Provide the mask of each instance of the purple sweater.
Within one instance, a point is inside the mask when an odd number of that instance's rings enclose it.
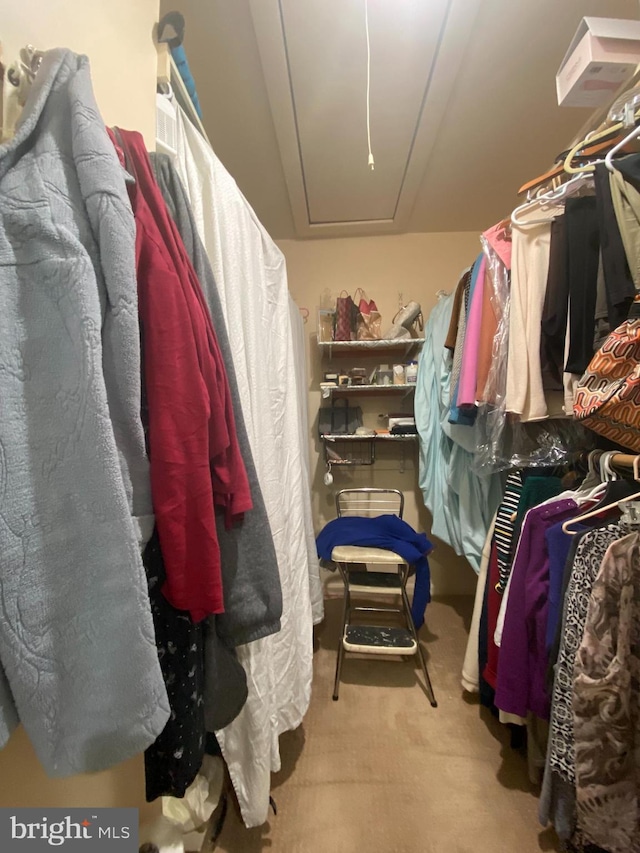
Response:
[[[545,533],[553,525],[576,515],[577,503],[572,499],[564,499],[532,509],[527,515],[522,530],[513,569],[500,651],[495,705],[503,711],[525,717],[529,711],[543,719],[549,719],[550,702],[545,687],[545,676],[547,664],[546,631],[549,602],[549,555]]]

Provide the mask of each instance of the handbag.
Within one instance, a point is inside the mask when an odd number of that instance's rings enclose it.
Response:
[[[357,327],[356,334],[357,340],[379,340],[381,337],[381,315],[374,300],[369,300],[366,294],[362,288],[358,288],[354,296],[354,301],[357,305],[359,313],[357,319]],[[360,298],[358,301],[358,294],[360,294]]]
[[[342,291],[336,301],[336,309],[334,317],[333,341],[351,341],[356,339],[358,310],[352,298],[346,291]]]
[[[363,425],[361,407],[349,407],[348,400],[343,398],[342,400],[332,402],[331,406],[320,408],[318,416],[318,427],[320,436],[329,434],[336,435],[351,435],[355,434],[357,429]],[[345,405],[338,405],[343,402]]]
[[[625,447],[640,453],[640,297],[637,296],[630,310],[629,318],[610,334],[595,354],[578,384],[574,398],[574,416],[590,429]]]

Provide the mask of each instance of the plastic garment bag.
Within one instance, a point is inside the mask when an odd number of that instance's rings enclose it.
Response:
[[[480,435],[472,463],[474,472],[486,474],[518,467],[536,467],[560,465],[568,461],[574,447],[588,448],[593,446],[593,438],[588,431],[571,419],[551,419],[535,422],[522,423],[507,414],[505,406],[509,341],[510,287],[509,271],[495,250],[483,235],[481,239],[489,273],[485,286],[491,286],[491,304],[497,319],[497,327],[493,342],[491,365],[485,386],[480,396],[483,402],[479,407],[476,422]]]

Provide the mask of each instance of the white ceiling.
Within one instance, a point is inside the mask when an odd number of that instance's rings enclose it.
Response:
[[[185,45],[203,107],[205,127],[217,152],[274,238],[329,236],[400,231],[452,231],[484,229],[513,207],[517,187],[546,169],[589,116],[589,111],[556,106],[555,73],[582,15],[638,18],[636,0],[537,0],[368,0],[371,41],[371,125],[375,172],[367,168],[365,0],[162,0],[162,12],[178,7],[187,20]]]

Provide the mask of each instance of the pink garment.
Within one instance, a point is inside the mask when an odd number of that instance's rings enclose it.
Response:
[[[507,269],[511,270],[511,258],[512,246],[510,221],[496,224],[483,233],[483,236],[494,250]]]
[[[484,295],[486,261],[483,255],[480,265],[468,312],[459,381],[457,400],[457,406],[474,406],[476,402],[476,396],[478,361],[482,322],[482,311]]]

